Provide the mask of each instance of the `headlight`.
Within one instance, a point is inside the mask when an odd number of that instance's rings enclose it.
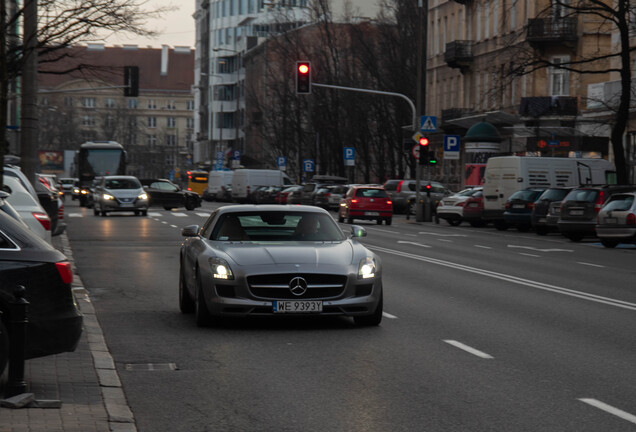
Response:
[[[145,193],[140,194],[137,198],[139,200],[146,200],[148,199],[148,195]]]
[[[376,269],[376,263],[374,258],[368,257],[364,257],[360,262],[358,270],[358,279],[366,279],[375,277]]]
[[[233,280],[234,278],[233,274],[229,265],[224,259],[218,258],[210,258],[209,263],[211,267],[214,279],[218,279]]]
[[[103,193],[103,199],[108,200],[114,200],[114,196],[105,193],[104,195]]]

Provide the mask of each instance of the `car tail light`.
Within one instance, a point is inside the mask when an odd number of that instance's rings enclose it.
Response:
[[[32,212],[32,215],[41,223],[45,230],[50,231],[51,229],[51,220],[47,214],[36,212]]]
[[[626,224],[629,225],[636,225],[636,215],[633,213],[628,213],[626,217]]]
[[[534,202],[530,202],[526,204],[526,208],[530,210],[534,209],[535,205],[535,203]]]
[[[398,184],[397,189],[396,187],[396,192],[399,193],[401,192],[401,189],[403,184],[403,180],[401,180]]]
[[[356,203],[359,201],[357,199],[353,199],[352,198],[351,203]]]
[[[72,267],[69,261],[64,261],[56,263],[57,270],[62,280],[65,284],[70,284],[73,280],[73,274]]]
[[[455,204],[455,206],[464,207],[466,203],[465,201],[463,202],[459,202]]]
[[[64,206],[62,203],[58,209],[58,219],[62,220],[63,218],[64,220]]]
[[[505,208],[508,209],[510,209],[511,205],[511,203],[507,201],[505,204]]]
[[[392,205],[393,203],[391,200],[387,199],[386,202],[388,205]]]
[[[596,201],[595,204],[595,211],[598,213],[602,207],[604,203],[605,198],[605,194],[604,191],[600,191]]]

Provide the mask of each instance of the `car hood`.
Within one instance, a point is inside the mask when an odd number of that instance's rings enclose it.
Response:
[[[239,265],[262,265],[285,264],[322,265],[347,265],[352,262],[354,253],[353,246],[349,240],[336,243],[320,242],[305,244],[308,242],[290,242],[286,244],[269,244],[240,243],[224,244],[220,248],[234,261]]]
[[[144,192],[142,189],[115,189],[117,190],[109,189],[105,189],[105,192],[117,198],[135,198]]]

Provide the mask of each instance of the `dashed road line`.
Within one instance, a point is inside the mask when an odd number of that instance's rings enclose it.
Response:
[[[636,424],[636,416],[624,411],[607,404],[598,400],[590,398],[579,398],[578,400],[613,415],[630,422]]]
[[[432,247],[428,245],[415,242],[399,240],[399,241],[396,242],[399,244],[409,244],[418,246],[428,248]]]
[[[491,250],[492,248],[492,247],[480,245],[474,245],[474,247],[479,248]]]
[[[596,264],[592,263],[580,262],[576,262],[579,264],[589,266],[601,268],[605,268],[605,266],[603,265]]]
[[[397,319],[398,317],[394,315],[388,314],[390,313],[383,312],[382,315],[387,318],[392,319]]]
[[[456,347],[469,353],[484,359],[494,359],[494,357],[484,352],[471,347],[455,340],[443,340],[444,342]]]
[[[519,253],[519,255],[530,257],[541,257],[540,255],[525,253]]]

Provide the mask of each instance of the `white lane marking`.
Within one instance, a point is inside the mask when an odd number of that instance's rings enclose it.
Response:
[[[493,248],[491,247],[480,245],[474,245],[474,247],[485,249],[489,249],[489,250]]]
[[[397,319],[397,316],[392,315],[385,312],[383,312],[382,315],[387,318],[392,319]]]
[[[82,217],[85,216],[81,213],[68,213],[67,216],[70,217]]]
[[[162,213],[156,212],[148,212],[148,216],[156,217],[161,216],[162,216]]]
[[[430,248],[431,246],[415,242],[408,241],[404,241],[400,240],[396,242],[400,244],[409,244],[419,246],[421,247]]]
[[[390,230],[380,229],[371,227],[367,228],[376,231],[392,234],[402,234],[399,232]]]
[[[476,349],[457,341],[453,340],[443,340],[444,342],[449,344],[476,356],[486,359],[493,359],[494,357],[486,353]]]
[[[541,252],[574,252],[573,250],[563,249],[556,249],[558,248],[552,249],[543,249],[526,246],[518,245],[507,245],[508,248],[514,248],[531,250]]]
[[[175,225],[171,224],[170,227],[177,228],[179,228]]]
[[[636,311],[636,303],[632,303],[624,301],[566,288],[505,274],[478,268],[472,267],[457,263],[390,249],[377,246],[368,245],[367,247],[373,250],[404,257],[416,260],[447,267],[497,279],[516,284],[578,298],[589,301],[605,304],[624,309]]]
[[[414,237],[418,237],[417,236],[416,234],[404,234],[404,236]]]
[[[632,423],[636,424],[636,416],[624,411],[607,404],[598,400],[589,398],[579,398],[580,401],[602,410],[606,412],[628,421]]]
[[[582,262],[576,262],[579,264],[589,266],[601,268],[604,268],[605,266],[597,264]]]
[[[209,217],[210,215],[210,213],[196,212],[195,213],[196,215],[202,217]]]
[[[447,239],[436,239],[441,242],[446,242],[450,243],[454,241]]]
[[[423,234],[428,235],[443,237],[467,237],[467,235],[463,234],[447,234],[431,232],[419,232],[419,234]]]
[[[531,257],[540,257],[540,255],[531,254],[527,253],[519,253],[519,255],[521,255]]]
[[[163,221],[159,221],[163,224],[168,224],[168,222],[161,220]]]
[[[171,214],[177,217],[186,217],[188,216],[184,213],[180,212],[172,212]]]

